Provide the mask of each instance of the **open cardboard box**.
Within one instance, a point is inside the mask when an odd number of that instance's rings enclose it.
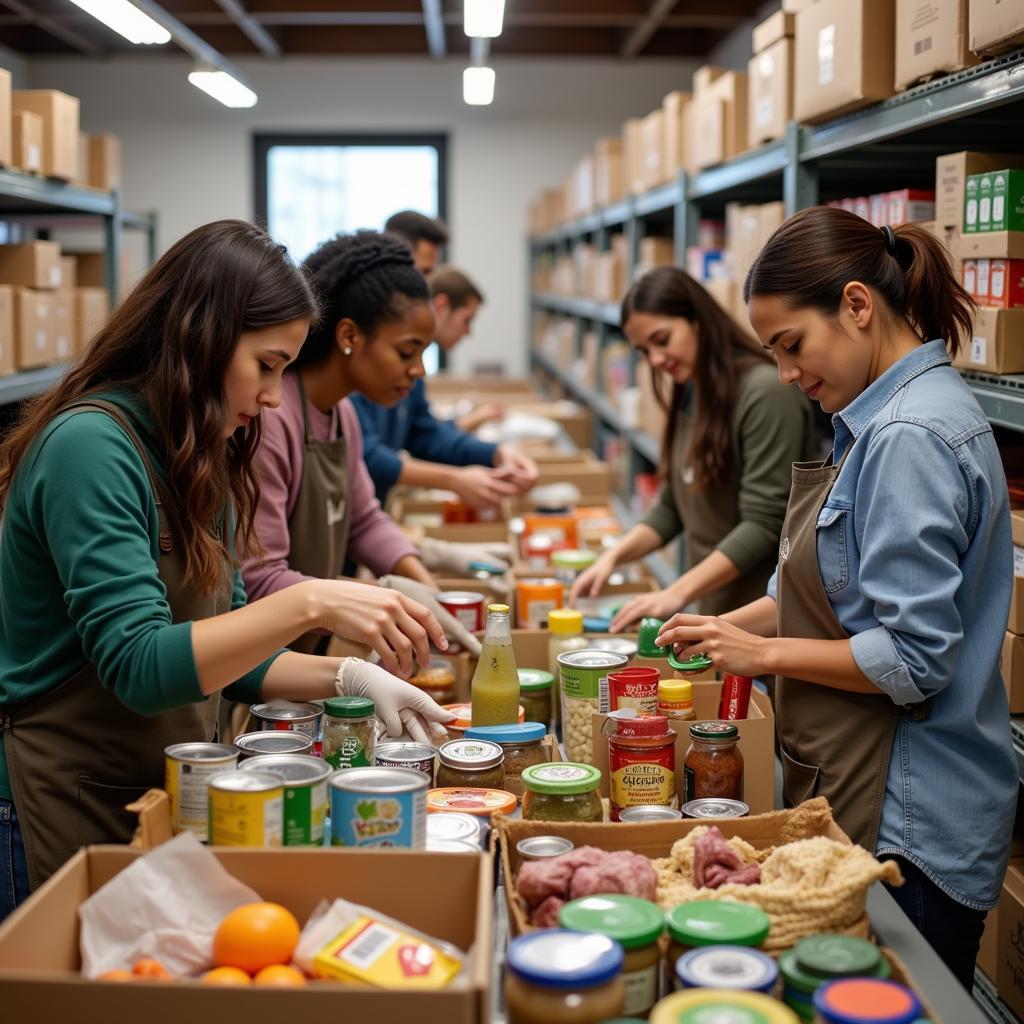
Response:
[[[457,395],[472,391],[491,392],[497,394],[520,391],[532,391],[532,385],[528,377],[507,377],[476,375],[458,375],[446,373],[439,373],[426,378],[425,385],[428,393],[432,396],[436,394]]]
[[[130,984],[89,981],[80,976],[78,906],[143,852],[128,847],[100,846],[81,850],[0,927],[0,986],[5,1020],[145,1021],[149,1024],[222,1024],[226,1020],[244,1020],[249,1024],[277,1024],[286,1019],[323,1020],[360,1019],[401,1024],[414,1020],[437,1024],[483,1024],[490,1019],[489,994],[491,969],[493,864],[489,856],[382,850],[278,850],[213,848],[213,852],[230,873],[259,892],[262,898],[285,905],[304,923],[320,899],[340,897],[356,901],[472,952],[466,986],[442,990],[397,992],[323,981],[296,990],[209,987],[192,980]]]
[[[455,543],[488,543],[495,542],[510,543],[508,524],[503,522],[493,523],[447,524],[439,526],[423,528],[423,536],[435,538]]]

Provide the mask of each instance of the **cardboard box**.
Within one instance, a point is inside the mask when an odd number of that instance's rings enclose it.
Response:
[[[754,27],[752,33],[752,50],[755,55],[760,54],[781,39],[793,38],[795,34],[795,15],[781,9]]]
[[[73,351],[80,352],[85,350],[95,335],[105,323],[110,314],[110,303],[109,294],[105,288],[76,288],[74,292],[74,334]]]
[[[13,288],[14,296],[15,359],[18,369],[29,369],[48,365],[55,360],[53,340],[54,292],[36,291],[22,287]]]
[[[894,0],[818,0],[797,14],[796,30],[795,116],[799,121],[812,123],[827,120],[891,96],[894,92],[895,18]]]
[[[0,245],[0,283],[16,285],[42,290],[55,289],[61,285],[60,248],[56,242],[46,241],[33,241],[18,244]]]
[[[58,286],[58,290],[63,291],[74,291],[77,285],[77,262],[73,256],[62,255],[58,259],[60,270],[60,282]]]
[[[15,346],[14,302],[14,287],[6,285],[0,285],[0,376],[5,376],[14,372],[17,368]]]
[[[630,118],[623,125],[623,155],[626,190],[633,194],[642,194],[645,190],[644,162],[643,155],[643,121],[639,118]]]
[[[1024,259],[993,259],[989,261],[990,267],[986,304],[993,307],[1009,309],[1024,307]]]
[[[43,121],[40,116],[29,111],[19,111],[13,114],[12,131],[12,166],[27,173],[42,174]]]
[[[664,116],[664,167],[669,180],[674,179],[678,172],[687,166],[685,123],[686,125],[685,110],[691,102],[691,94],[677,90],[666,95],[663,100],[662,108]]]
[[[1002,309],[978,308],[970,345],[962,346],[953,363],[960,368],[999,374],[1024,372],[1024,309]]]
[[[970,49],[980,55],[993,55],[1011,50],[1024,43],[1024,7],[1009,0],[969,0]]]
[[[610,137],[598,140],[595,149],[595,199],[597,207],[604,207],[618,202],[625,196],[625,181],[623,165],[623,149],[621,137]]]
[[[594,273],[594,298],[601,302],[617,303],[622,300],[628,285],[628,274],[626,266],[620,257],[614,250],[598,253],[595,260]]]
[[[691,146],[693,163],[698,169],[724,162],[744,152],[748,145],[748,89],[747,74],[736,71],[720,72],[708,82],[696,74]],[[699,69],[710,73],[721,69]]]
[[[105,191],[111,191],[122,187],[122,153],[120,136],[110,133],[102,133],[89,136],[88,155],[89,160],[87,182],[90,186]]]
[[[1020,941],[1024,932],[1024,863],[1011,861],[1007,872],[998,908],[997,931],[997,953],[996,980],[998,993],[1002,1001],[1019,1017],[1024,1016],[1024,944]]]
[[[960,259],[978,259],[982,258],[995,259],[1024,259],[1024,231],[992,231],[990,232],[965,233],[960,236],[958,245]]]
[[[10,71],[0,68],[0,166],[11,166],[13,162],[12,141],[12,117],[13,113],[12,104],[12,76]]]
[[[1007,629],[1013,634],[1024,634],[1024,510],[1013,509],[1011,513],[1011,521],[1013,545],[1013,575],[1014,583]]]
[[[965,214],[964,230],[977,232],[1024,231],[1024,169],[1009,168],[990,171],[969,178],[967,187],[970,198]],[[976,193],[978,201],[976,222],[969,217],[973,210],[969,205]]]
[[[665,410],[659,401],[655,388],[653,372],[647,364],[636,366],[635,378],[641,393],[640,407],[641,413],[639,426],[641,430],[660,444],[666,427],[667,417]]]
[[[895,226],[934,220],[935,214],[935,192],[930,190],[903,189],[887,193],[884,202],[886,213],[885,223]]]
[[[68,181],[76,180],[78,172],[79,148],[79,102],[77,98],[55,90],[15,90],[12,94],[12,106],[14,111],[25,110],[38,114],[43,120],[42,172],[46,175]]]
[[[1024,713],[1024,637],[1012,632],[1006,632],[1002,649],[1001,664],[1001,673],[1009,702],[1011,715]],[[1018,579],[1015,575],[1014,598],[1016,599]],[[1017,609],[1011,608],[1011,612],[1019,612],[1019,605]],[[1015,545],[1015,554],[1019,550]]]
[[[245,1019],[253,1024],[270,1024],[284,1019],[423,1020],[431,1024],[482,1024],[489,1019],[493,892],[493,866],[490,856],[399,851],[213,849],[215,856],[231,874],[260,893],[263,899],[285,905],[303,923],[321,899],[341,897],[369,906],[472,953],[466,986],[432,991],[397,992],[318,981],[286,995],[257,988],[216,989],[188,980],[130,985],[102,984],[80,977],[78,905],[145,852],[127,847],[99,846],[80,851],[0,927],[0,983],[7,1020],[73,1018],[84,1021],[145,1020],[151,1024],[188,1021],[192,1024],[222,1024],[225,1018]]]
[[[782,138],[793,115],[794,73],[794,40],[784,36],[752,57],[748,63],[748,143],[751,148]]]
[[[78,286],[89,287],[106,287],[106,275],[105,254],[101,252],[81,252],[72,254],[77,262],[77,268],[76,281]]]
[[[940,228],[945,229],[952,227],[959,233],[962,228],[965,214],[965,186],[969,176],[1006,167],[1024,166],[1024,157],[1011,154],[991,154],[968,151],[962,151],[942,155],[936,158],[936,179],[935,183],[936,199],[935,220]]]
[[[612,490],[612,475],[610,466],[605,462],[595,459],[588,459],[579,463],[553,464],[538,464],[538,477],[537,486],[553,483],[568,483],[577,487],[584,496],[606,499]]]
[[[737,282],[731,279],[721,278],[704,282],[704,288],[727,314],[733,316],[736,308],[736,296]]]
[[[693,92],[696,93],[707,90],[713,82],[726,73],[728,69],[721,67],[709,65],[700,66],[693,74],[692,81]]]
[[[53,359],[60,361],[68,360],[76,350],[75,339],[74,307],[75,303],[73,294],[65,291],[56,291],[51,298],[52,320],[51,346]]]
[[[664,157],[666,148],[664,136],[665,120],[663,109],[659,108],[646,116],[642,122],[643,183],[646,190],[656,188],[668,181],[669,176],[666,170]]]
[[[648,236],[640,240],[639,251],[639,262],[644,270],[662,266],[672,266],[674,262],[674,241],[671,237],[657,236]]]
[[[895,88],[901,90],[933,76],[961,70],[978,62],[970,51],[968,27],[968,0],[896,0],[895,73]]]
[[[998,906],[987,913],[979,950],[976,965],[994,986],[996,983],[999,958],[998,953],[999,910]]]

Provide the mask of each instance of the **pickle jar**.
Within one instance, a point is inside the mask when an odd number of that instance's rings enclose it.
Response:
[[[508,1024],[596,1024],[622,1014],[624,1000],[624,985],[620,974],[624,960],[624,951],[618,942],[606,936],[592,933],[582,934],[559,929],[545,929],[518,937],[508,945],[505,991]]]
[[[365,697],[353,696],[342,696],[324,700],[325,713],[323,758],[337,770],[359,767],[369,767],[374,765],[374,759],[377,723],[374,700]]]
[[[670,941],[667,954],[667,978],[677,987],[676,965],[679,958],[691,950],[699,947],[722,946],[759,947],[767,937],[770,929],[770,918],[761,908],[752,905],[718,900],[698,900],[678,905],[667,914],[666,923]]]
[[[550,724],[552,720],[552,696],[554,688],[554,675],[550,672],[538,669],[520,668],[518,672],[520,688],[520,704],[524,709],[526,721]]]
[[[485,740],[500,746],[504,754],[504,789],[521,799],[523,794],[521,778],[523,771],[529,767],[546,763],[550,760],[543,748],[543,741],[547,733],[547,726],[537,722],[526,722],[519,724],[492,726],[472,727],[465,732],[466,739]]]
[[[438,765],[436,779],[436,788],[463,788],[504,789],[505,776],[504,769],[504,752],[499,744],[484,740],[464,738],[445,742],[438,750]]]
[[[589,764],[552,762],[527,768],[522,775],[523,788],[522,817],[526,820],[565,822],[601,822],[604,818],[603,802],[598,792],[601,779],[600,771]]]
[[[710,797],[743,801],[744,758],[737,745],[739,733],[736,725],[726,721],[702,721],[689,727],[691,743],[686,753],[684,763],[684,803]]]
[[[625,955],[622,972],[625,993],[623,1012],[626,1016],[646,1017],[658,998],[661,964],[660,938],[664,930],[664,914],[657,905],[649,901],[625,895],[611,894],[590,896],[570,901],[559,912],[559,926],[572,931],[597,933],[614,939],[622,945]]]
[[[659,682],[657,713],[664,716],[673,722],[695,720],[696,716],[693,700],[693,685],[691,681],[686,679],[664,679]]]

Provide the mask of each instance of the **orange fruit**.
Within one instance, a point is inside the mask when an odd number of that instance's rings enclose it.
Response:
[[[253,975],[273,964],[286,964],[290,962],[300,934],[298,922],[287,909],[275,903],[257,902],[238,907],[224,918],[214,935],[213,956],[215,965],[236,967]]]
[[[111,981],[122,982],[135,980],[135,976],[131,972],[123,970],[116,969],[105,972],[97,977],[95,980]]]
[[[249,985],[252,981],[251,977],[245,972],[235,967],[225,966],[212,969],[201,976],[201,983],[209,985]]]
[[[305,986],[306,978],[302,972],[292,966],[275,964],[264,968],[253,979],[255,985],[286,987]]]
[[[172,977],[165,967],[158,961],[152,958],[142,958],[133,965],[131,973],[134,977],[152,980],[166,980]]]

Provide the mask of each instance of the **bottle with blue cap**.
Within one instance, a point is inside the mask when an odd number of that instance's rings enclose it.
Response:
[[[622,1015],[624,1002],[624,986],[621,974],[625,953],[619,942],[605,935],[576,932],[560,929],[544,929],[513,939],[508,948],[505,992],[509,1024],[595,1024]]]
[[[533,765],[547,763],[550,759],[542,744],[547,733],[546,723],[526,722],[505,725],[473,726],[466,730],[465,737],[469,739],[485,740],[500,746],[504,752],[504,788],[521,800],[524,790],[521,777],[524,770]]]

